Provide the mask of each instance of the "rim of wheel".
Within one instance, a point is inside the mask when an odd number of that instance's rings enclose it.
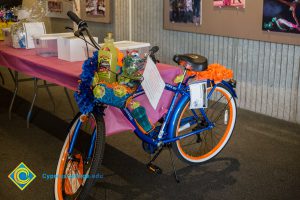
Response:
[[[75,153],[74,157],[76,161],[69,160],[68,155],[68,151],[71,140],[73,136],[75,127],[80,118],[79,116],[73,124],[66,139],[60,155],[57,170],[55,174],[59,176],[55,178],[55,198],[58,200],[64,200],[67,196],[67,198],[76,199],[79,195],[83,185],[85,184],[86,180],[84,176],[89,174],[90,166],[86,169],[86,172],[84,172],[85,165],[84,160],[82,153]],[[89,114],[91,115],[87,119],[86,123],[82,124],[80,133],[83,129],[86,133],[88,131],[92,131],[91,135],[96,127],[97,128],[96,124],[96,120],[93,114]]]
[[[222,108],[219,114],[216,114],[216,103],[211,106],[214,101],[210,101],[208,104],[208,108],[205,110],[208,116],[208,118],[214,122],[215,126],[213,129],[206,131],[200,133],[199,136],[195,135],[176,141],[176,143],[179,152],[183,157],[191,162],[203,162],[215,156],[222,149],[229,139],[231,134],[233,130],[236,117],[236,109],[234,105],[234,99],[226,89],[219,87],[217,87],[213,93],[213,95],[217,92],[223,96],[220,98],[214,98],[219,100],[215,102],[217,102],[222,100],[228,103],[223,105],[224,114],[222,117]],[[189,107],[190,103],[188,102],[182,112],[179,118],[177,127],[176,132],[176,136],[180,135],[178,130],[182,120],[186,112],[187,111],[193,114]],[[219,126],[222,122],[223,119],[225,126],[224,131],[218,131],[223,135],[218,134],[217,130]],[[188,132],[191,132],[193,128],[197,128],[198,122],[193,126],[191,126]],[[196,148],[192,152],[186,148],[190,148],[194,144]],[[212,109],[212,115],[210,118],[209,114],[210,110],[208,109]],[[202,153],[199,155],[195,155],[195,152]],[[207,142],[207,141],[211,141],[210,147]],[[208,88],[208,92],[212,89]]]

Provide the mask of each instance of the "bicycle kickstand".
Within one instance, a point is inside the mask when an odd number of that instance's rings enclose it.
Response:
[[[180,181],[178,177],[174,161],[173,157],[173,153],[171,149],[171,145],[172,144],[168,145],[168,147],[170,155],[172,165],[175,179],[177,183],[180,183]]]

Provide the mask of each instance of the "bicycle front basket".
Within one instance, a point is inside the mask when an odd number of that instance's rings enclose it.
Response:
[[[97,84],[93,89],[93,93],[97,103],[102,103],[108,105],[115,106],[113,107],[123,108],[126,106],[126,102],[128,98],[134,94],[135,90],[134,88],[130,88],[126,85],[122,85],[116,82],[114,83],[109,83],[104,82]]]

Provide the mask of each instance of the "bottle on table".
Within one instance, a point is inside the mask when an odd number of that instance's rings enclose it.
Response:
[[[117,77],[116,72],[117,74],[118,55],[118,51],[114,44],[114,40],[112,34],[113,33],[108,33],[106,38],[104,40],[104,44],[100,50],[99,53],[98,57],[98,61],[100,68],[100,72],[98,72],[99,79],[100,81],[104,81],[110,83],[116,82],[117,81]]]

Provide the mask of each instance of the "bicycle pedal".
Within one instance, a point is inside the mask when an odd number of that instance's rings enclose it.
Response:
[[[162,174],[162,169],[155,165],[151,163],[149,163],[148,165],[147,163],[147,168],[151,173],[158,174]]]

